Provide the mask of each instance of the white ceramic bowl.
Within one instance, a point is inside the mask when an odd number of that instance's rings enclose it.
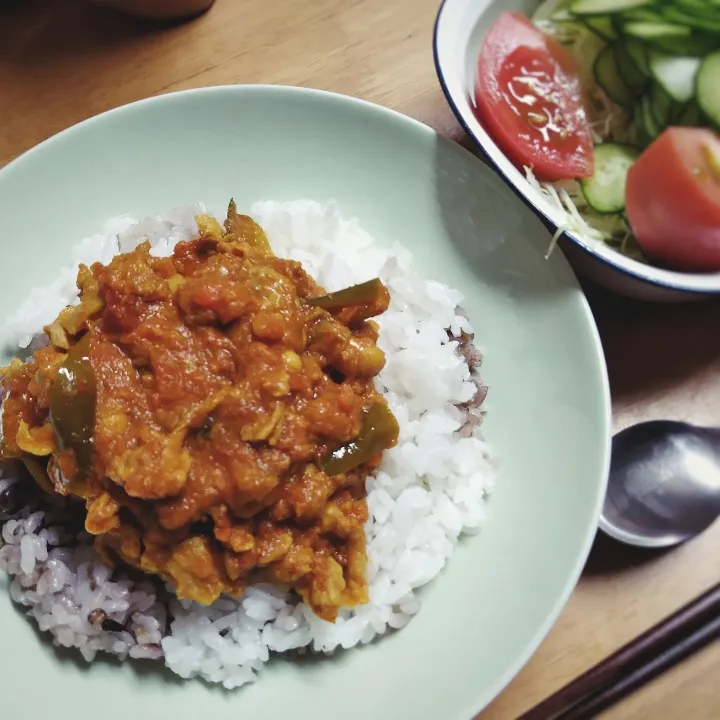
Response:
[[[553,232],[564,221],[559,212],[539,193],[530,184],[487,133],[476,117],[474,110],[473,92],[477,63],[484,35],[501,12],[516,10],[530,16],[541,3],[537,0],[444,0],[437,17],[434,35],[434,54],[437,73],[447,99],[457,118],[487,157],[522,199],[541,216]],[[571,233],[566,233],[563,249],[578,272],[613,291],[647,301],[674,302],[699,299],[720,293],[720,274],[691,274],[656,268],[626,257],[602,243],[590,244]]]
[[[10,602],[5,575],[0,572],[0,670],[3,717],[60,717],[78,720],[223,719],[227,718],[343,720],[467,720],[488,703],[525,663],[557,617],[574,586],[593,540],[606,486],[610,441],[610,405],[607,378],[599,339],[585,299],[563,255],[544,260],[548,232],[493,171],[469,153],[416,121],[362,101],[307,89],[237,85],[166,95],[103,114],[54,137],[0,171],[0,211],[5,239],[0,277],[0,315],[7,315],[33,284],[46,284],[67,261],[70,246],[101,228],[106,218],[125,213],[140,217],[199,200],[220,209],[232,194],[242,210],[258,199],[335,198],[344,216],[353,216],[382,243],[400,241],[412,249],[418,271],[459,288],[485,354],[482,379],[490,386],[484,430],[502,463],[483,532],[462,542],[440,577],[422,592],[423,608],[410,624],[395,635],[322,661],[271,660],[258,682],[231,694],[196,681],[169,681],[152,663],[118,665],[102,660],[87,668],[75,652],[59,654]]]

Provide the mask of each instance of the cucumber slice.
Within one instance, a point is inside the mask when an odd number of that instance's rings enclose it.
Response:
[[[623,12],[633,9],[643,7],[652,4],[653,0],[575,0],[571,4],[569,10],[576,15],[605,15]]]
[[[651,86],[649,94],[650,108],[654,119],[659,127],[663,129],[670,125],[673,117],[678,113],[678,109],[685,106],[679,106],[659,82],[653,82]]]
[[[595,146],[594,151],[595,170],[592,177],[580,179],[580,183],[583,194],[588,203],[596,212],[604,214],[615,214],[623,212],[625,208],[625,190],[628,170],[632,166],[639,154],[639,150],[633,146],[614,143],[606,143]]]
[[[674,0],[673,5],[684,10],[700,16],[712,16],[720,13],[720,3],[709,0]]]
[[[633,117],[635,128],[635,139],[637,146],[643,149],[650,145],[654,138],[649,133],[645,128],[642,108],[638,102],[634,108]]]
[[[539,4],[535,11],[530,18],[533,23],[542,20],[550,20],[559,22],[563,21],[567,21],[568,17],[567,9],[571,0],[545,0]]]
[[[663,17],[668,21],[696,29],[706,31],[712,33],[720,33],[720,17],[715,17],[694,15],[672,6],[668,6],[662,10]]]
[[[686,127],[695,127],[699,125],[702,118],[700,110],[695,100],[693,100],[683,107],[681,111],[674,117],[673,122],[674,125]]]
[[[619,42],[613,45],[613,51],[618,70],[625,83],[637,94],[642,93],[646,88],[648,84],[648,78],[636,65],[629,53],[627,43]]]
[[[668,21],[659,11],[649,8],[641,8],[622,13],[622,22],[635,22],[664,23]]]
[[[651,78],[652,76],[649,65],[649,61],[646,47],[639,41],[631,39],[626,39],[625,44],[628,55],[637,69],[647,78]]]
[[[697,56],[702,57],[720,48],[720,35],[715,35],[697,32],[685,37],[663,37],[646,40],[648,43],[658,49],[672,54],[690,56]]]
[[[686,38],[691,36],[691,29],[687,27],[666,22],[653,22],[631,21],[623,24],[623,29],[626,34],[642,40],[652,40],[668,38]]]
[[[694,96],[696,77],[701,64],[702,60],[696,57],[676,56],[655,51],[649,51],[649,64],[650,70],[656,82],[662,86],[674,101],[684,104]]]
[[[583,24],[600,37],[606,41],[611,42],[617,39],[617,33],[614,25],[611,19],[606,16],[587,16],[582,18]]]
[[[638,144],[643,148],[650,144],[661,133],[661,129],[653,115],[648,96],[643,96],[635,105],[633,116],[635,122]]]
[[[707,56],[703,61],[697,74],[696,97],[700,109],[716,127],[720,129],[720,51]]]
[[[640,101],[641,110],[645,129],[652,140],[656,139],[661,133],[663,129],[656,120],[653,114],[649,96],[644,96]]]
[[[611,46],[606,46],[598,55],[593,66],[593,72],[597,83],[612,101],[627,109],[631,109],[636,98],[635,94],[624,81],[618,69],[614,54]]]

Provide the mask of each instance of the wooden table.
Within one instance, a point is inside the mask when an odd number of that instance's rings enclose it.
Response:
[[[463,144],[468,141],[449,110],[437,82],[432,61],[431,32],[439,0],[219,0],[209,14],[181,26],[154,26],[88,6],[77,0],[0,0],[0,85],[0,166],[54,133],[108,108],[160,93],[205,85],[260,82],[310,86],[358,96],[393,108],[422,121]],[[483,720],[509,720],[708,587],[720,576],[720,528],[720,523],[684,547],[662,554],[630,551],[598,542],[581,580],[561,618],[525,669],[481,716]],[[717,302],[679,306],[647,306],[588,290],[604,343],[612,385],[616,429],[643,419],[666,417],[720,425],[720,338]],[[689,660],[603,716],[616,719],[717,720],[720,714],[720,645]]]

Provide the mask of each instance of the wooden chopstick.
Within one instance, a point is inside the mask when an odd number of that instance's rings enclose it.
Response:
[[[720,637],[720,615],[707,624],[702,626],[688,637],[671,646],[656,657],[621,679],[615,684],[581,702],[568,711],[556,716],[558,720],[585,720],[596,717],[596,715],[684,659]]]
[[[720,635],[720,583],[629,643],[521,716],[517,720],[582,720],[592,717],[601,710],[610,706],[665,670],[701,648]]]

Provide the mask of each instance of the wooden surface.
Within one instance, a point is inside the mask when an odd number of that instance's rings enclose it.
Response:
[[[358,96],[396,109],[467,145],[467,140],[447,106],[436,79],[432,60],[431,33],[438,0],[292,0],[284,3],[255,0],[219,0],[207,15],[182,26],[154,26],[83,4],[80,0],[0,0],[0,166],[54,133],[111,107],[160,93],[204,85],[258,82],[313,86]],[[625,642],[717,581],[720,570],[720,526],[719,522],[701,538],[668,553],[633,552],[602,542],[597,543],[580,583],[555,628],[524,670],[481,716],[482,720],[506,720],[514,717]],[[720,425],[720,333],[718,329],[718,302],[669,307],[640,305],[593,290],[589,293],[605,346],[612,386],[616,429],[643,419],[666,417]],[[720,715],[720,647],[713,646],[602,716],[616,720],[716,720]]]

